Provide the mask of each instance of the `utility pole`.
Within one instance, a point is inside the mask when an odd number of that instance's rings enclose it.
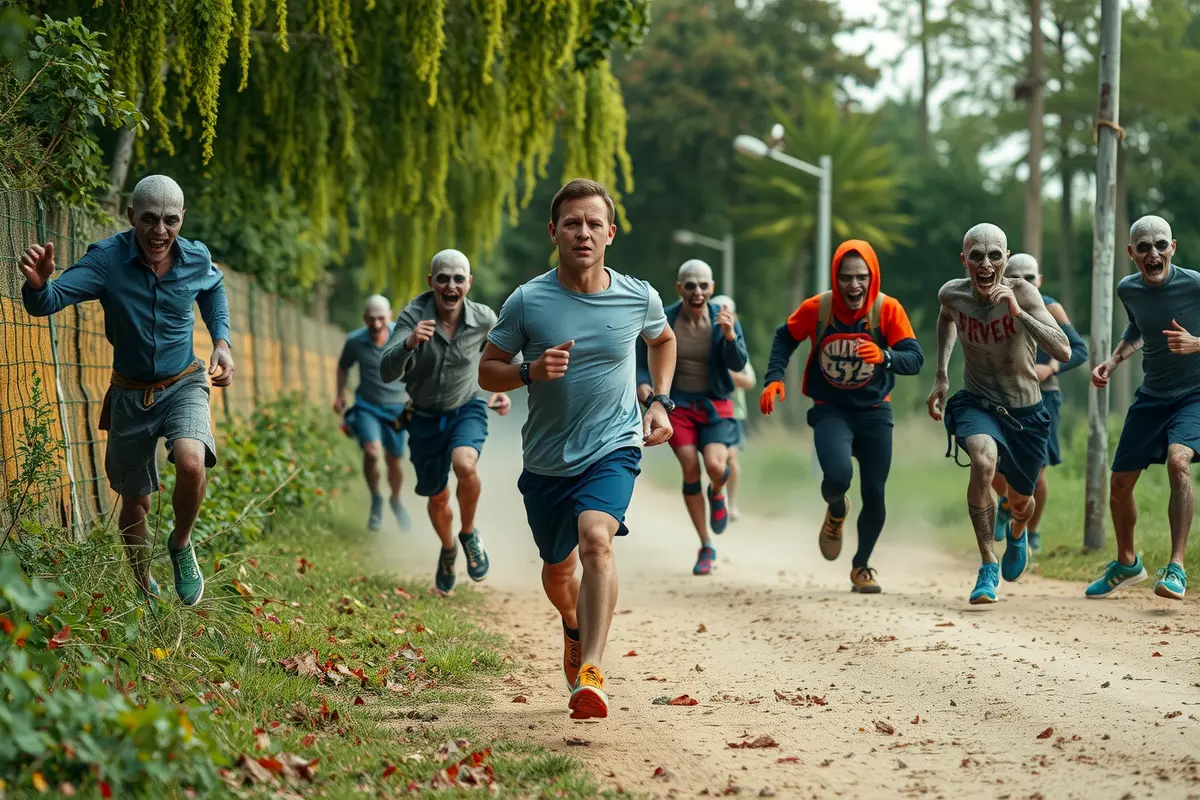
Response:
[[[1099,69],[1099,100],[1096,127],[1097,136],[1096,201],[1093,247],[1093,266],[1091,320],[1091,361],[1093,368],[1108,359],[1110,353],[1113,310],[1113,284],[1117,150],[1122,132],[1118,124],[1119,114],[1121,23],[1120,0],[1101,0],[1101,35]],[[1104,543],[1108,461],[1108,392],[1090,385],[1088,397],[1088,442],[1084,544],[1085,548],[1100,549]]]
[[[1042,263],[1043,208],[1042,203],[1042,172],[1041,163],[1044,151],[1044,84],[1042,16],[1042,0],[1027,0],[1031,26],[1027,75],[1029,150],[1028,161],[1029,175],[1027,179],[1024,234],[1024,251]]]

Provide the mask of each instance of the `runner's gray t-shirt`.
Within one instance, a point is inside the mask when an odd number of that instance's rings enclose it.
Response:
[[[1118,284],[1117,293],[1130,319],[1122,338],[1131,343],[1144,338],[1142,392],[1154,397],[1175,398],[1200,390],[1200,354],[1181,355],[1170,352],[1164,331],[1172,329],[1173,320],[1194,335],[1200,335],[1200,273],[1173,265],[1167,281],[1159,287],[1147,286],[1140,272],[1125,277]]]
[[[635,342],[640,335],[653,340],[667,325],[660,296],[647,282],[606,269],[611,279],[609,288],[596,294],[581,294],[567,290],[558,281],[556,269],[524,283],[507,299],[487,340],[506,353],[521,353],[526,361],[534,361],[550,348],[574,340],[567,373],[555,381],[536,381],[529,387],[528,416],[523,428],[524,467],[532,473],[551,476],[575,476],[585,471],[590,465],[618,449],[642,444],[642,416],[635,389]]]
[[[380,361],[387,344],[380,346],[375,344],[368,329],[364,326],[348,334],[338,364],[338,368],[347,371],[357,363],[359,370],[359,383],[355,396],[375,405],[405,405],[408,401],[408,397],[404,384],[399,380],[385,382],[380,375]],[[389,335],[395,328],[395,322],[389,326]]]

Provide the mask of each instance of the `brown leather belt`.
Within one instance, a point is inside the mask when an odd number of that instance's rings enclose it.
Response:
[[[143,405],[148,408],[155,404],[155,392],[163,390],[173,385],[183,379],[201,370],[202,366],[199,362],[193,361],[184,371],[172,377],[161,380],[149,382],[142,382],[125,379],[114,371],[110,378],[110,385],[103,399],[99,423],[99,430],[110,431],[111,415],[111,398],[113,388],[143,390]]]

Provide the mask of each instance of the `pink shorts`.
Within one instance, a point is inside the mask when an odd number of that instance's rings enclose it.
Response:
[[[670,420],[674,431],[669,445],[674,449],[690,446],[695,446],[702,449],[710,444],[722,444],[728,447],[737,444],[737,425],[733,418],[733,405],[731,399],[706,401],[712,408],[678,405],[670,414]]]

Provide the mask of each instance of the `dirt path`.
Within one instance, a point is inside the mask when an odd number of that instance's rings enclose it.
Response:
[[[678,496],[641,481],[630,513],[631,536],[616,545],[622,592],[604,666],[613,711],[605,722],[576,723],[567,718],[558,618],[541,594],[537,556],[515,490],[508,445],[490,440],[484,459],[485,496],[479,526],[492,557],[490,625],[513,642],[514,673],[494,686],[494,703],[462,720],[486,735],[526,739],[582,759],[606,785],[663,797],[732,794],[787,797],[960,796],[998,797],[1200,797],[1200,603],[1169,604],[1143,592],[1111,601],[1085,601],[1080,586],[1031,578],[1001,586],[1001,603],[980,609],[965,602],[976,575],[972,564],[904,541],[902,521],[890,526],[875,558],[886,594],[868,598],[848,593],[849,551],[833,565],[821,559],[816,546],[817,509],[790,520],[743,519],[717,540],[720,567],[707,579],[689,574],[696,545]],[[401,565],[422,573],[433,566],[437,544],[424,526]],[[694,708],[655,705],[654,698],[686,694],[700,701]],[[759,750],[729,747],[769,736],[778,746]]]

